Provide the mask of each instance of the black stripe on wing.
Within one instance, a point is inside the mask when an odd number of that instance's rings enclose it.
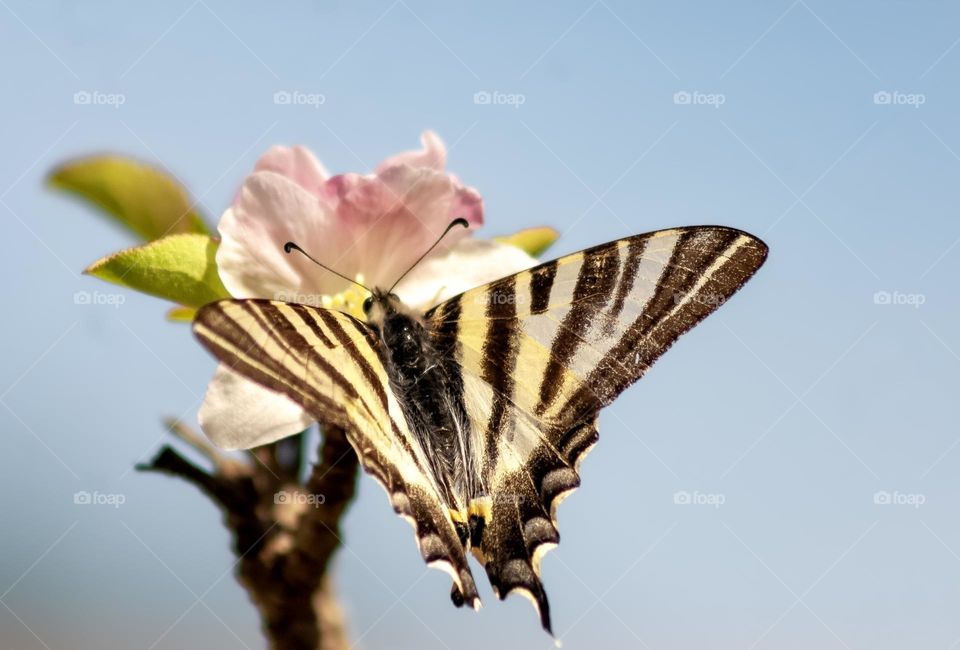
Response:
[[[540,402],[537,407],[536,415],[542,415],[546,407],[556,399],[564,372],[577,352],[583,339],[584,334],[597,316],[600,308],[610,299],[616,287],[618,268],[618,260],[609,246],[585,250],[573,294],[569,299],[570,309],[561,322],[551,347],[549,361],[540,385]]]
[[[518,349],[516,342],[517,329],[508,327],[490,327],[483,345],[483,360],[482,379],[494,387],[493,399],[490,411],[490,416],[485,429],[485,447],[488,455],[487,462],[495,460],[496,442],[501,431],[508,425],[510,398],[513,391]],[[511,321],[517,317],[515,278],[507,278],[498,285],[497,290],[487,295],[486,314],[491,321]]]

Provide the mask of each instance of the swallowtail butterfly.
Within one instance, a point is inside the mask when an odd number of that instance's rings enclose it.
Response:
[[[344,428],[363,468],[385,487],[395,511],[412,523],[423,560],[451,574],[453,603],[479,607],[480,601],[467,556],[471,552],[483,566],[499,599],[516,591],[533,601],[545,630],[552,630],[547,599],[540,577],[540,559],[559,542],[556,514],[559,501],[579,486],[578,465],[597,440],[597,413],[637,380],[682,335],[722,304],[758,270],[767,256],[767,245],[745,232],[726,227],[702,226],[664,230],[625,238],[581,251],[468,291],[418,314],[390,292],[375,288],[364,304],[365,322],[339,311],[306,305],[256,299],[219,301],[200,309],[193,324],[196,336],[218,359],[243,376],[292,399],[320,421]]]

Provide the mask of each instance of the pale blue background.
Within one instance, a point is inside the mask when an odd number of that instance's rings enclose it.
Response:
[[[708,222],[738,226],[762,236],[773,248],[769,263],[739,296],[670,352],[648,377],[603,415],[602,442],[583,467],[585,487],[560,509],[564,543],[543,564],[557,629],[567,648],[949,648],[960,639],[960,451],[957,446],[958,332],[960,125],[957,121],[960,11],[953,1],[631,2],[304,2],[33,2],[0,0],[1,261],[5,282],[0,414],[0,647],[18,649],[263,647],[257,616],[229,573],[232,559],[217,511],[184,483],[129,471],[163,442],[162,415],[193,416],[214,365],[181,326],[164,323],[162,302],[130,293],[120,308],[74,305],[74,292],[114,290],[77,273],[94,259],[133,241],[87,209],[42,189],[45,170],[68,157],[107,149],[162,162],[187,183],[208,214],[218,216],[259,154],[273,143],[308,143],[333,171],[369,171],[382,157],[417,145],[420,130],[434,127],[450,145],[450,167],[484,194],[490,235],[545,223],[564,231],[557,253],[660,227]],[[423,569],[406,524],[392,515],[380,489],[367,477],[345,523],[347,545],[336,559],[336,574],[353,637],[361,648],[549,648],[526,601],[495,602],[485,584],[486,606],[479,615],[451,608],[446,575]],[[124,494],[120,509],[73,505],[78,489]],[[320,108],[274,105],[276,90],[324,94]],[[124,94],[122,107],[74,105],[77,90]],[[523,94],[523,106],[475,105],[478,90]],[[923,295],[921,307],[874,304],[878,290]],[[922,93],[923,106],[874,104],[874,92]],[[674,504],[676,491],[723,496],[720,508]],[[674,104],[680,91],[723,94],[722,106]],[[922,507],[874,504],[876,491],[922,496]]]

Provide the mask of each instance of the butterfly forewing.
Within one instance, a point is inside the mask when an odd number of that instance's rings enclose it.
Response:
[[[395,511],[413,524],[424,561],[448,572],[454,580],[457,596],[474,605],[479,602],[462,543],[420,448],[411,432],[389,384],[377,341],[368,326],[341,312],[303,305],[264,300],[226,300],[203,307],[194,321],[194,331],[203,344],[228,368],[297,402],[321,422],[343,427],[365,470],[385,486]]]
[[[538,573],[541,555],[559,541],[554,510],[561,499],[579,486],[578,464],[597,439],[595,414],[640,377],[675,340],[727,300],[763,263],[768,248],[760,241],[741,231],[720,227],[697,227],[661,231],[623,239],[576,253],[467,292],[435,308],[426,316],[442,346],[454,349],[462,371],[468,413],[482,445],[484,482],[491,490],[472,508],[483,521],[474,523],[472,541],[501,597],[514,589],[533,599],[547,628],[549,624],[548,605]]]

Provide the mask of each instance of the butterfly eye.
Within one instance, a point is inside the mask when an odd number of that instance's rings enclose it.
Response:
[[[364,313],[369,313],[372,308],[373,304],[373,297],[369,295],[364,301],[362,307]]]

